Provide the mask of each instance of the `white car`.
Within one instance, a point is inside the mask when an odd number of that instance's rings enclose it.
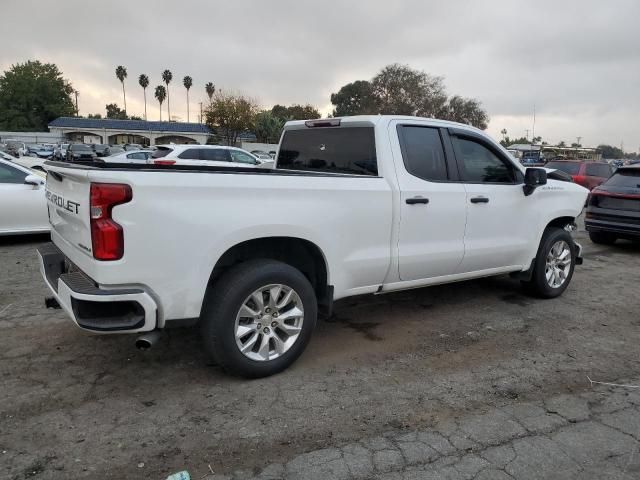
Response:
[[[136,151],[127,151],[101,158],[106,163],[128,163],[147,164],[147,160],[151,157],[154,152],[150,150],[140,150]]]
[[[43,173],[32,171],[22,166],[0,158],[0,235],[36,233],[44,233],[50,230],[45,192],[45,177]]]
[[[186,169],[177,165],[157,166],[48,165],[47,184],[53,243],[39,247],[42,274],[55,299],[82,330],[104,333],[138,333],[138,346],[148,346],[156,340],[161,329],[198,323],[206,352],[228,372],[249,377],[269,376],[284,369],[303,353],[319,316],[330,316],[334,300],[357,295],[376,294],[510,273],[529,292],[543,298],[559,297],[570,284],[575,266],[581,264],[581,248],[570,235],[587,199],[588,190],[542,168],[525,168],[484,132],[467,125],[433,119],[382,115],[290,122],[285,125],[275,169],[225,169],[204,165]]]
[[[12,162],[14,163],[33,170],[45,171],[44,164],[46,160],[41,158],[28,156],[23,156],[18,158],[11,155],[5,152],[0,151],[0,159]]]
[[[216,145],[200,145],[186,144],[184,145],[165,145],[157,146],[157,148],[148,162],[158,165],[180,165],[203,166],[235,167],[246,168],[270,168],[274,166],[274,160],[269,160],[259,159],[254,155],[240,148]]]

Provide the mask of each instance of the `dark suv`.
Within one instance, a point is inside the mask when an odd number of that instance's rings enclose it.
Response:
[[[67,149],[66,156],[66,161],[69,162],[85,161],[89,160],[90,161],[96,158],[96,154],[90,145],[82,144],[70,144]]]
[[[619,238],[635,240],[640,240],[640,165],[620,167],[613,176],[601,185],[593,189],[588,198],[585,220],[585,226],[592,241],[601,244],[612,244]]]
[[[576,160],[557,160],[548,162],[544,167],[563,171],[572,176],[574,182],[590,190],[606,181],[612,174],[614,170],[612,166],[603,162],[596,162]]]

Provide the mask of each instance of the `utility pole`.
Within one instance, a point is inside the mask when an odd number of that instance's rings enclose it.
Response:
[[[533,109],[533,116],[532,135],[532,142],[533,144],[533,139],[535,139],[535,131],[536,113],[536,107],[534,102]]]
[[[78,102],[78,98],[79,92],[76,90],[74,90],[75,98],[76,116],[79,116]]]
[[[529,129],[525,129],[526,134],[526,138],[528,141],[529,137],[529,131],[530,131]]]
[[[203,102],[199,102],[200,110],[200,123],[203,123]]]
[[[582,138],[581,136],[577,136],[576,138],[578,146],[579,145],[582,143],[580,143]]]

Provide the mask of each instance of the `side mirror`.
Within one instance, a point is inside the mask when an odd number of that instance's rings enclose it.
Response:
[[[40,177],[36,175],[27,175],[24,180],[24,184],[38,187],[44,184],[44,180]]]
[[[523,189],[525,196],[531,195],[537,187],[547,184],[547,173],[545,169],[541,168],[527,168],[525,172],[525,176]]]

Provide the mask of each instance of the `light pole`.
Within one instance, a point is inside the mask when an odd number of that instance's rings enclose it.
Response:
[[[79,114],[78,103],[78,99],[79,91],[75,90],[74,89],[75,99],[76,115],[78,118]]]

